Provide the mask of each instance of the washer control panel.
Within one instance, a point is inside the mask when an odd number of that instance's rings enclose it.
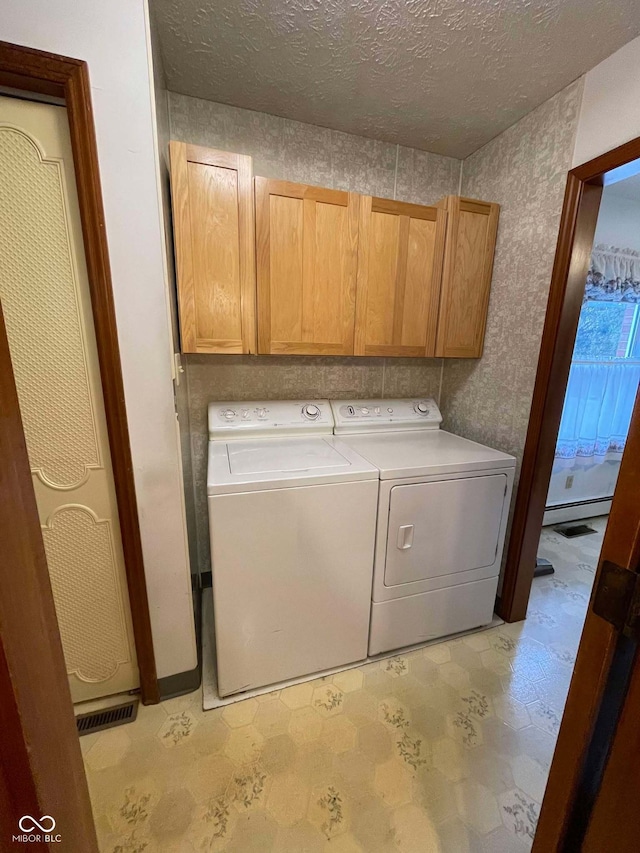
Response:
[[[286,435],[315,433],[332,434],[334,423],[331,407],[327,400],[302,400],[298,401],[261,401],[215,402],[209,404],[208,413],[209,439],[229,439],[254,435],[266,435],[270,433]]]
[[[426,398],[357,400],[332,400],[331,405],[335,421],[335,433],[356,433],[380,431],[431,429],[438,429],[443,418],[434,399]]]

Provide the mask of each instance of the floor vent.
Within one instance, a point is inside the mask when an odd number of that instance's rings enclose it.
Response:
[[[594,533],[597,531],[585,524],[576,524],[568,523],[554,527],[554,531],[568,538],[574,538]]]
[[[92,733],[127,723],[132,722],[136,719],[138,707],[138,700],[136,699],[128,703],[98,711],[79,715],[76,718],[77,729],[80,736]]]

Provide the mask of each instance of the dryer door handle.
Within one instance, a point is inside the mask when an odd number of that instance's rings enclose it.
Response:
[[[406,550],[412,547],[414,532],[414,525],[412,524],[398,526],[397,548],[401,550]]]

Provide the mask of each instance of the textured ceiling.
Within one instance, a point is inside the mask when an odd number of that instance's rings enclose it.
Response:
[[[150,0],[160,38],[169,90],[456,157],[469,154],[640,33],[639,0]]]

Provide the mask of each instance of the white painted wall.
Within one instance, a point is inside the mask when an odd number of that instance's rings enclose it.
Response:
[[[579,165],[640,135],[640,37],[630,42],[586,74],[574,152],[573,167]]]
[[[640,195],[634,199],[608,193],[617,186],[613,185],[612,187],[605,187],[599,211],[594,243],[601,243],[623,249],[631,249],[640,252]]]
[[[173,396],[170,333],[167,309],[156,158],[146,0],[24,0],[14,3],[2,0],[2,40],[85,60],[89,67],[120,348],[153,635],[159,677],[193,669],[197,664],[191,590]]]

